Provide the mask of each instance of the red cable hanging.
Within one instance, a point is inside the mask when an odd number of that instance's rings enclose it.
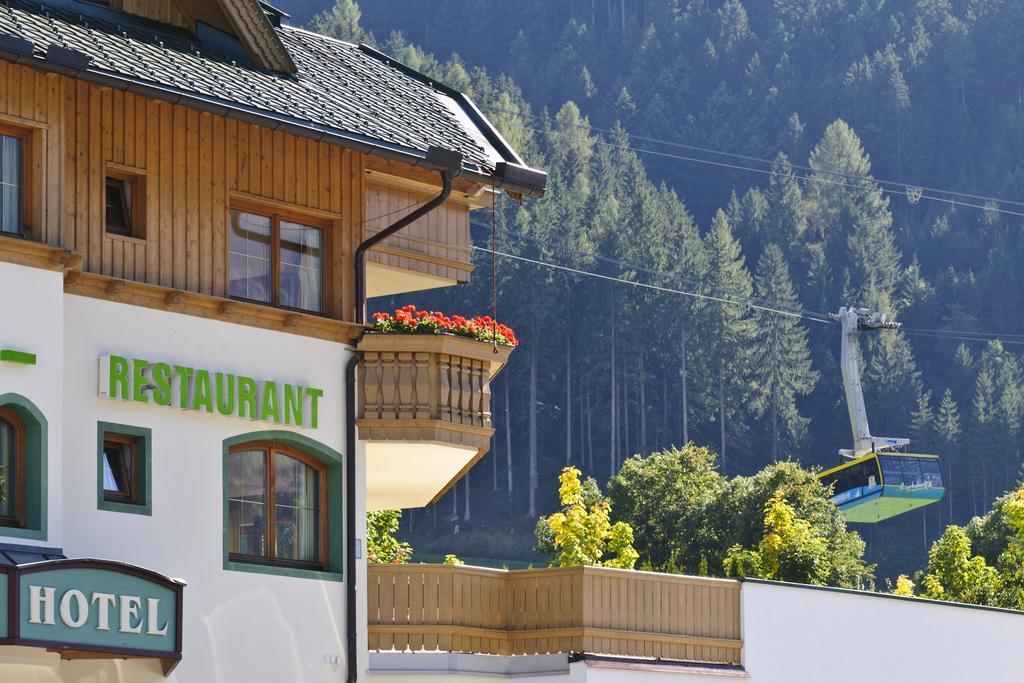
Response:
[[[496,330],[497,322],[497,294],[496,255],[496,210],[498,197],[496,187],[492,181],[492,200],[491,223],[492,230],[491,239],[492,271],[492,333],[493,353],[497,354],[498,350]]]

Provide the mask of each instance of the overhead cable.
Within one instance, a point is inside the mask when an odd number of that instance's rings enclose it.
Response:
[[[574,274],[661,292],[680,295],[734,305],[740,305],[750,308],[792,317],[806,319],[821,323],[831,324],[832,321],[809,317],[800,313],[774,308],[749,301],[742,301],[644,283],[631,281],[624,279],[542,261],[499,251],[493,252],[498,256]],[[473,245],[471,249],[491,253],[489,248]]]
[[[993,197],[930,187],[911,182],[890,180],[826,168],[808,166],[797,163],[789,162],[791,168],[811,173],[822,174],[897,188],[879,188],[891,194],[906,195],[912,190],[915,202],[920,199],[944,202],[972,208],[997,211],[1024,217],[1024,212],[1008,211],[989,206],[953,200],[935,195],[944,195],[1000,204],[1010,204],[1024,208],[1024,201]],[[770,159],[694,145],[647,136],[633,134],[626,131],[617,131],[586,124],[568,124],[537,114],[490,108],[491,111],[534,119],[555,127],[569,127],[591,131],[600,135],[625,136],[630,139],[707,154],[772,166],[775,162]],[[738,165],[731,165],[704,159],[675,155],[664,152],[604,141],[603,144],[626,148],[637,152],[732,168],[738,170],[766,173],[768,169],[761,169]],[[529,130],[541,133],[548,133],[552,131],[525,126]],[[822,181],[793,173],[797,177],[818,182]]]

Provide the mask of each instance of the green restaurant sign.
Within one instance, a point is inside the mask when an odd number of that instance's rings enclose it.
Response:
[[[68,659],[109,654],[111,658],[143,657],[160,659],[166,676],[180,660],[182,648],[182,598],[184,583],[132,565],[96,559],[64,559],[0,568],[0,644],[44,647]]]
[[[159,361],[155,362],[115,355],[99,357],[99,395],[108,398],[162,406],[310,428],[318,428],[319,402],[323,395],[323,389],[267,380],[259,381],[251,377]]]

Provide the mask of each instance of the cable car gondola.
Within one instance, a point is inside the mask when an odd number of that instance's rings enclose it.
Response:
[[[825,471],[817,475],[825,486],[834,486],[832,500],[850,522],[874,523],[940,500],[945,492],[938,456],[877,451]]]
[[[833,487],[831,499],[850,522],[874,523],[938,501],[944,496],[944,486],[938,456],[902,453],[896,450],[910,444],[907,438],[875,437],[870,434],[859,374],[858,355],[855,351],[859,330],[898,329],[900,325],[865,309],[841,308],[834,318],[842,324],[841,367],[854,440],[854,449],[840,451],[840,456],[851,459],[838,466],[821,472],[818,476],[824,485]]]

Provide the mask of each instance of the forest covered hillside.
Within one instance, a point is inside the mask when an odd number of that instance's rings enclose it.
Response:
[[[904,322],[905,332],[877,332],[862,345],[869,415],[874,433],[911,437],[913,451],[941,454],[948,489],[943,502],[877,525],[856,525],[882,578],[920,568],[944,527],[984,512],[1020,479],[1024,393],[1022,289],[1024,166],[1024,5],[1008,0],[787,1],[557,0],[498,4],[469,0],[340,2],[330,7],[295,1],[279,3],[298,20],[341,38],[375,43],[402,61],[468,93],[532,164],[550,171],[548,196],[519,206],[506,199],[496,211],[498,318],[514,327],[522,343],[494,388],[497,432],[491,453],[436,507],[406,515],[402,529],[419,551],[530,561],[535,518],[554,509],[558,469],[572,463],[604,483],[627,457],[693,441],[716,450],[725,474],[749,474],[787,457],[809,465],[833,465],[851,440],[838,363],[839,331],[825,316],[847,304],[877,309]],[[491,214],[478,211],[473,229],[477,270],[470,286],[371,303],[378,311],[407,303],[465,313],[491,313]]]

